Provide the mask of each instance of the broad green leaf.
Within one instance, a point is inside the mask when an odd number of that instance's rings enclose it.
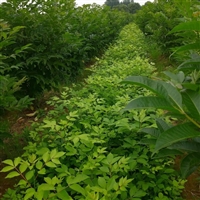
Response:
[[[182,70],[186,69],[187,70],[188,69],[193,70],[197,69],[195,70],[200,70],[200,64],[199,66],[200,61],[200,57],[198,58],[189,59],[184,62],[180,65],[178,66],[178,70]]]
[[[26,195],[24,196],[24,200],[30,199],[35,193],[35,189],[34,188],[30,188],[26,190]]]
[[[168,97],[167,91],[166,90],[161,83],[155,80],[152,80],[146,77],[138,76],[130,76],[128,77],[121,82],[122,83],[126,83],[130,84],[137,85],[144,87],[155,93],[159,96],[164,97]]]
[[[74,184],[69,186],[72,190],[77,191],[77,192],[82,194],[84,197],[86,194],[86,192],[84,188],[77,184]]]
[[[7,166],[3,168],[0,172],[7,172],[14,169],[16,167],[11,166]]]
[[[186,82],[182,84],[184,88],[194,91],[197,91],[199,87],[197,84],[191,83],[186,83]]]
[[[126,83],[139,85],[148,89],[155,93],[166,101],[173,102],[177,107],[182,108],[182,98],[178,90],[169,83],[163,82],[165,81],[160,81],[152,80],[146,77],[138,76],[129,76],[131,77],[127,77],[124,81],[123,79],[122,83]]]
[[[129,110],[143,108],[151,108],[162,109],[174,112],[176,112],[176,110],[168,101],[161,97],[147,96],[149,97],[140,97],[136,99],[135,99],[128,103],[128,104],[125,108],[124,110]]]
[[[171,149],[183,150],[185,153],[185,151],[188,152],[199,152],[200,154],[200,143],[198,143],[192,140],[188,140],[190,141],[182,141],[174,144],[169,147]]]
[[[155,120],[157,121],[156,122],[158,129],[161,131],[159,132],[163,132],[167,130],[172,127],[172,126],[168,124],[163,120],[159,118]]]
[[[200,48],[200,42],[195,42],[197,43],[188,44],[180,47],[176,50],[175,50],[171,56],[176,53],[178,52],[187,51],[191,50],[198,49]]]
[[[76,177],[74,177],[68,176],[67,179],[67,184],[71,185],[77,183],[81,182],[89,178],[87,175],[83,174],[77,174]]]
[[[177,81],[175,82],[182,83],[184,81],[185,77],[184,73],[181,71],[177,74],[175,74],[169,71],[164,71],[163,73],[167,76],[172,80]]]
[[[200,136],[200,132],[196,130],[195,131],[194,125],[193,127],[190,123],[186,123],[184,124],[180,124],[169,129],[160,134],[160,135],[157,140],[155,147],[154,153],[161,149],[169,146],[175,143],[186,139]]]
[[[140,132],[146,133],[151,135],[157,138],[160,134],[160,131],[156,128],[143,128]]]
[[[12,177],[20,176],[20,174],[18,172],[14,171],[12,172],[11,172],[4,178],[14,178]]]
[[[105,178],[101,177],[98,177],[98,182],[99,186],[103,188],[104,189],[106,189],[106,182]]]
[[[162,149],[158,152],[159,153],[155,155],[154,158],[157,159],[165,157],[170,157],[168,156],[173,157],[177,155],[181,155],[183,153],[175,149]]]
[[[186,106],[190,116],[196,120],[200,122],[200,92],[188,91],[184,92],[183,93],[183,99],[184,103]]]
[[[192,153],[190,154],[189,154],[186,156],[185,157],[182,161],[180,167],[182,177],[185,178],[195,171],[200,165],[200,153]]]
[[[181,23],[173,28],[168,34],[171,34],[176,32],[185,31],[200,31],[200,21],[187,21],[189,22],[185,22]]]
[[[181,93],[176,89],[178,88],[175,88],[172,84],[164,82],[160,82],[165,88],[167,92],[170,99],[170,102],[173,102],[178,108],[182,108],[182,98]]]

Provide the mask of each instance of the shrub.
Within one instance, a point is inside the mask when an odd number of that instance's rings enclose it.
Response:
[[[13,68],[18,69],[20,68],[20,64],[15,66],[12,66],[8,64],[8,60],[13,59],[14,59],[19,56],[22,52],[28,48],[28,45],[24,46],[20,49],[16,49],[15,52],[10,53],[10,55],[4,55],[3,53],[4,49],[8,48],[9,46],[10,45],[14,43],[14,38],[16,34],[22,27],[15,27],[11,30],[5,21],[1,20],[0,23],[0,27],[1,31],[0,36],[1,40],[0,41],[0,115],[1,113],[2,115],[5,110],[21,110],[27,107],[31,104],[33,99],[27,96],[21,98],[17,92],[21,89],[20,87],[26,80],[26,76],[21,79],[17,79],[17,77],[9,75],[9,71],[13,69]],[[2,122],[0,125],[1,126],[0,133],[0,144],[2,144],[4,139],[10,135],[7,129],[1,127],[5,127],[4,126]]]
[[[22,1],[16,0],[12,0],[5,3],[2,3],[0,7],[0,17],[5,19],[9,23],[11,27],[18,26],[24,26],[25,28],[17,33],[16,43],[7,48],[4,53],[8,54],[10,49],[21,48],[24,44],[31,43],[31,47],[23,55],[15,60],[11,60],[9,64],[14,65],[20,63],[20,69],[12,69],[10,72],[11,75],[15,75],[19,79],[25,76],[27,77],[26,84],[21,85],[24,93],[34,96],[45,89],[56,88],[63,83],[68,83],[74,80],[76,76],[80,73],[87,62],[103,50],[117,35],[122,27],[132,19],[131,15],[110,10],[109,8],[96,5],[86,5],[82,7],[75,7],[74,0],[70,0],[66,1],[62,0],[57,1],[53,0],[43,1],[37,0],[32,3],[27,0]]]

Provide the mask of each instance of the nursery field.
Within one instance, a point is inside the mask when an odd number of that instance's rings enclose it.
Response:
[[[51,2],[47,0],[41,8],[38,0],[34,8],[26,1],[20,2],[16,0],[1,5],[0,10],[11,14],[17,7],[16,18],[12,21],[11,15],[1,16],[1,52],[0,57],[1,65],[0,72],[1,84],[0,89],[2,93],[0,97],[1,119],[0,140],[2,144],[1,148],[0,199],[5,200],[44,200],[159,200],[200,200],[199,168],[200,164],[200,58],[199,54],[200,6],[198,1],[186,1],[182,4],[175,0],[168,2],[161,0],[156,3],[147,3],[134,15],[114,9],[92,5],[75,8],[72,0],[67,3],[59,0],[57,6],[52,6]],[[13,122],[9,129],[4,119]],[[50,88],[58,89],[51,92],[43,92]],[[146,22],[145,13],[152,16]],[[179,7],[178,12],[172,8]],[[66,7],[69,11],[66,18]],[[167,25],[160,27],[158,23]],[[174,20],[175,12],[178,19]],[[45,26],[40,26],[41,21]],[[61,18],[65,23],[61,24]]]

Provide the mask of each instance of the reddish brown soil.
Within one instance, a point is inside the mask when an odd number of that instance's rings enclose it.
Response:
[[[187,200],[200,200],[200,173],[196,172],[192,174],[187,178],[187,181],[185,185],[185,188],[183,192],[183,197]]]

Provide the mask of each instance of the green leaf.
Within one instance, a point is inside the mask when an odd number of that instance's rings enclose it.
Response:
[[[108,173],[109,172],[109,168],[106,166],[102,166],[104,167],[100,167],[100,169],[103,173],[104,172]]]
[[[38,174],[46,174],[46,170],[47,169],[43,168],[39,171],[38,170]]]
[[[48,184],[53,185],[52,183],[52,179],[49,177],[44,177],[45,182]]]
[[[186,123],[184,124],[180,124],[171,128],[167,130],[162,133],[161,133],[156,142],[154,153],[161,149],[169,146],[172,145],[172,144],[186,139],[200,136],[200,132],[195,130],[194,125],[193,127],[190,123]]]
[[[195,91],[197,91],[199,87],[197,84],[190,83],[186,83],[186,82],[182,84],[184,88]]]
[[[28,171],[25,175],[26,179],[29,180],[34,176],[34,172],[36,171],[32,170],[30,171]]]
[[[187,51],[191,50],[198,49],[200,48],[200,42],[197,42],[195,43],[184,45],[180,47],[176,50],[175,50],[171,56],[176,53],[178,52]]]
[[[14,159],[14,163],[15,167],[17,167],[21,161],[21,159],[22,158],[18,157]]]
[[[200,31],[200,22],[198,21],[187,21],[189,22],[185,22],[181,23],[173,28],[168,34],[171,34],[176,32],[185,31]]]
[[[106,180],[102,177],[98,177],[98,182],[99,186],[103,188],[104,189],[106,189]]]
[[[141,129],[140,133],[141,132],[152,135],[152,136],[157,138],[160,134],[160,131],[156,128],[145,128]]]
[[[159,97],[147,96],[149,97],[142,97],[135,99],[128,103],[128,105],[126,106],[124,110],[128,110],[145,108],[151,108],[162,109],[174,112],[176,112],[176,110],[173,106],[173,105],[168,102],[168,101],[163,98]]]
[[[57,193],[57,197],[62,200],[73,200],[72,197],[71,198],[65,189],[63,189],[63,190]]]
[[[17,185],[21,185],[26,186],[27,184],[27,182],[26,181],[22,179],[22,181],[21,179]]]
[[[116,184],[115,177],[113,177],[109,179],[107,185],[107,190],[109,191],[115,188],[116,188],[117,182]]]
[[[181,150],[185,152],[185,151],[188,152],[199,152],[200,154],[200,143],[194,142],[196,141],[190,140],[192,141],[182,141],[174,144],[169,147],[171,149],[177,149]]]
[[[178,66],[178,70],[182,70],[181,69],[183,70],[186,69],[195,70],[193,69],[200,70],[200,64],[199,66],[200,61],[200,57],[197,58],[189,59],[184,62],[180,65]],[[198,65],[195,65],[196,64]]]
[[[163,132],[167,130],[173,126],[168,124],[165,122],[165,121],[159,118],[155,120],[157,121],[156,122],[158,129],[161,131],[159,132]]]
[[[186,178],[187,177],[192,173],[198,168],[199,168],[200,164],[200,153],[190,153],[192,154],[187,154],[189,155],[185,156],[181,163],[180,167],[182,178]]]
[[[163,97],[167,97],[168,96],[167,93],[166,89],[163,87],[164,86],[157,81],[153,80],[152,80],[146,77],[138,76],[131,76],[127,77],[124,81],[123,79],[122,83],[125,83],[137,85],[144,87],[155,93],[159,96]]]
[[[29,166],[25,163],[22,163],[19,167],[19,169],[21,173],[25,172],[28,167]]]
[[[11,166],[14,166],[14,164],[12,160],[8,159],[9,160],[4,160],[3,163]]]
[[[77,192],[82,194],[84,197],[86,194],[85,189],[79,185],[78,184],[74,184],[69,186],[72,190],[77,191]]]
[[[51,159],[53,163],[57,164],[61,164],[59,160],[60,159],[54,159],[56,158],[52,159]]]
[[[154,158],[157,159],[165,157],[173,157],[177,155],[181,155],[183,153],[175,149],[162,149],[158,152],[159,153],[155,155]]]
[[[37,161],[36,166],[36,168],[40,170],[43,166],[43,163],[41,161]]]
[[[122,83],[126,83],[139,85],[146,88],[155,93],[161,98],[162,104],[159,105],[166,104],[167,106],[167,101],[169,102],[173,102],[177,107],[181,108],[182,106],[182,98],[178,90],[169,83],[167,83],[163,81],[152,80],[146,77],[138,76],[129,76],[131,77],[127,77]],[[150,102],[149,105],[151,105]],[[162,107],[165,105],[161,106]],[[165,100],[166,102],[164,102]],[[156,104],[155,105],[156,107]]]
[[[57,151],[58,150],[54,149],[50,152],[50,157],[51,159],[54,158],[54,157],[57,153]]]
[[[175,82],[182,83],[184,81],[185,77],[184,73],[181,71],[180,70],[178,74],[175,74],[169,71],[164,71],[163,73],[167,76],[172,80],[177,81]]]
[[[12,172],[11,172],[4,178],[12,178],[20,175],[18,172],[14,171]]]
[[[174,102],[172,103],[176,105],[176,107],[181,108],[182,108],[182,98],[181,94],[177,89],[177,88],[173,86],[173,85],[169,83],[163,82],[160,81],[160,82],[165,88],[169,97],[167,100],[170,102]],[[170,97],[170,101],[169,99]]]
[[[50,167],[51,168],[56,168],[58,166],[53,163],[54,162],[48,161],[50,162],[46,162],[46,166]]]
[[[7,166],[3,168],[0,172],[7,172],[14,169],[16,167],[11,166]]]
[[[30,199],[35,193],[35,189],[34,188],[30,188],[26,190],[26,195],[24,196],[24,200]]]
[[[198,121],[200,121],[200,92],[188,91],[187,91],[183,93],[183,99],[184,103],[186,106],[188,110],[190,116]]]
[[[55,190],[54,186],[50,184],[40,184],[38,187],[38,191],[42,191],[40,190],[45,191]]]
[[[68,176],[67,178],[67,182],[69,185],[81,182],[89,178],[87,175],[83,174],[79,174],[77,175],[75,176],[77,177]]]
[[[64,154],[65,156],[65,152],[59,152],[53,157],[55,158],[59,158],[63,156]]]
[[[46,163],[50,158],[49,152],[47,151],[48,152],[44,153],[42,157],[44,162]]]

